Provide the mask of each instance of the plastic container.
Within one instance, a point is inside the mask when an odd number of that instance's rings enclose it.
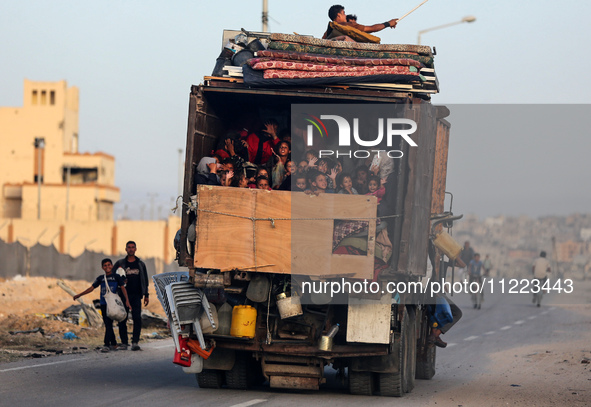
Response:
[[[292,295],[291,297],[286,294],[288,293],[282,293],[276,296],[278,310],[280,314],[281,319],[285,319],[303,314],[300,297],[296,294]]]
[[[257,314],[256,309],[251,306],[243,305],[237,305],[232,312],[232,319],[230,335],[236,337],[241,337],[254,338],[256,326],[256,318]]]
[[[226,302],[218,310],[218,328],[215,333],[218,335],[230,335],[232,321],[233,307]]]
[[[445,254],[449,259],[454,260],[457,258],[462,250],[462,247],[446,232],[442,230],[433,240],[433,244]]]

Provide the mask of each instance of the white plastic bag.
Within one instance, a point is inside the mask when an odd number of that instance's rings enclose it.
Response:
[[[115,321],[120,322],[124,320],[127,316],[127,312],[122,301],[118,294],[112,292],[108,283],[106,273],[105,275],[105,283],[106,289],[103,297],[104,297],[106,304],[107,313],[107,317]]]

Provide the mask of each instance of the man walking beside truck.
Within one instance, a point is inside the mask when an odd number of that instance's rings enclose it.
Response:
[[[547,280],[549,276],[551,271],[550,262],[546,258],[546,252],[541,250],[540,256],[534,262],[532,266],[532,272],[534,279],[534,287],[537,281],[537,285],[539,292],[533,294],[532,302],[538,306],[536,307],[540,307],[541,300],[543,292],[542,288]]]
[[[124,259],[118,260],[113,267],[114,270],[121,268],[125,271],[126,277],[126,289],[131,307],[133,326],[131,351],[136,351],[141,350],[139,344],[142,324],[141,315],[142,297],[144,306],[148,306],[149,302],[148,283],[149,283],[147,269],[145,263],[135,256],[137,248],[135,241],[128,241],[125,248],[127,255]],[[125,351],[128,347],[127,318],[118,324],[121,341],[120,349]]]

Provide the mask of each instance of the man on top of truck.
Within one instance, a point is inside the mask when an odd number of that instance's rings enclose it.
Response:
[[[331,21],[342,26],[350,27],[362,32],[371,33],[380,31],[388,27],[395,28],[397,23],[398,19],[392,19],[385,22],[368,26],[362,25],[352,20],[348,22],[344,7],[341,5],[334,5],[329,8],[328,14]],[[349,41],[354,41],[353,39],[341,32],[331,27],[330,22],[322,38],[327,39]]]

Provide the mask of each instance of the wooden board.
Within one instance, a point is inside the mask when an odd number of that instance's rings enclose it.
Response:
[[[349,299],[346,340],[349,342],[374,343],[389,344],[390,340],[391,309],[392,299],[391,294],[386,294],[379,300],[372,300],[355,298],[350,296]]]
[[[326,277],[331,276],[346,276],[356,278],[373,278],[375,235],[375,218],[377,210],[377,199],[372,196],[350,196],[335,194],[324,194],[317,196],[281,191],[267,191],[244,188],[233,188],[199,185],[197,189],[198,214],[197,219],[197,236],[194,263],[195,267],[217,269],[246,269],[259,272],[288,273]],[[369,224],[368,256],[336,255],[332,253],[334,218],[372,218]]]

